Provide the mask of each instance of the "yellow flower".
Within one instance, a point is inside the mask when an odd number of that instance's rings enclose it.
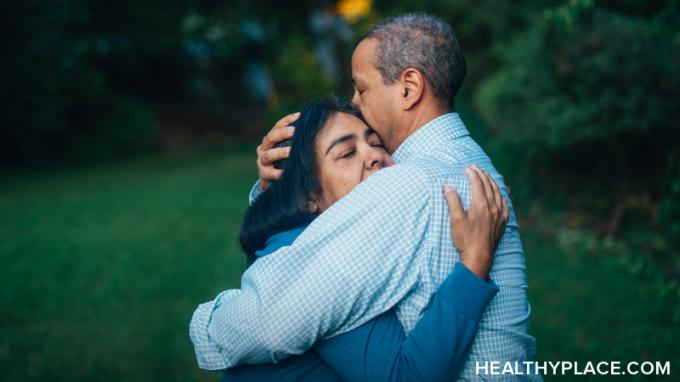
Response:
[[[341,0],[337,2],[336,7],[339,14],[348,21],[352,21],[362,16],[369,14],[372,4],[372,0]]]

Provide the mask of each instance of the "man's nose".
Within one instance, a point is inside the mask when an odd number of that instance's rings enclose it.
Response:
[[[351,102],[354,107],[358,108],[359,106],[359,96],[357,91],[355,90],[353,94]]]

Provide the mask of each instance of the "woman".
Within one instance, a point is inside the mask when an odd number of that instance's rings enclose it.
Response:
[[[321,342],[302,355],[291,357],[276,365],[246,365],[226,370],[223,375],[224,380],[409,380],[417,379],[439,380],[456,376],[474,337],[478,317],[472,319],[462,314],[453,296],[469,287],[479,292],[480,302],[468,298],[466,302],[477,307],[478,316],[498,289],[477,279],[463,265],[457,265],[433,298],[431,306],[407,338],[404,333],[394,309],[351,331]],[[314,102],[305,107],[295,125],[295,136],[283,145],[291,145],[289,158],[276,164],[283,172],[281,178],[263,192],[246,212],[242,225],[241,244],[248,257],[249,264],[283,246],[291,244],[310,222],[370,175],[393,163],[376,133],[361,120],[354,109],[337,101],[323,100]],[[486,221],[488,235],[481,237],[488,242],[489,252],[474,260],[490,262],[491,254],[502,234],[507,215],[507,204],[500,196],[500,192],[488,175],[474,168],[470,174],[473,190],[474,205],[481,208],[468,214],[476,213],[494,203],[502,213]],[[452,230],[466,221],[452,221]],[[454,196],[447,194],[447,202],[455,202]]]

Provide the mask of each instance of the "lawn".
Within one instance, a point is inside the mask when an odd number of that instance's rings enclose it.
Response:
[[[216,376],[197,369],[187,326],[195,306],[228,287],[236,287],[245,262],[238,248],[237,231],[249,189],[256,176],[252,144],[199,151],[178,158],[156,157],[93,167],[7,174],[0,176],[0,379],[7,381],[46,380],[215,381]],[[537,337],[539,360],[654,360],[678,362],[680,330],[671,318],[671,308],[648,287],[657,281],[635,277],[614,254],[594,254],[588,251],[570,250],[544,234],[538,221],[523,226],[533,312],[532,334]]]

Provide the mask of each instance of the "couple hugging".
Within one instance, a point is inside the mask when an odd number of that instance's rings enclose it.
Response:
[[[259,182],[253,187],[239,236],[250,265],[242,276],[241,289],[225,290],[212,301],[199,305],[191,320],[190,333],[200,368],[221,371],[223,381],[364,381],[397,380],[413,381],[509,379],[541,380],[540,375],[486,375],[476,366],[494,362],[520,364],[535,359],[535,339],[527,334],[530,310],[524,256],[515,216],[504,181],[482,149],[473,141],[460,118],[450,107],[467,71],[460,46],[451,27],[440,19],[426,14],[407,14],[384,21],[370,29],[353,51],[351,66],[355,90],[351,104],[329,98],[309,103],[298,113],[280,119],[258,148]]]

